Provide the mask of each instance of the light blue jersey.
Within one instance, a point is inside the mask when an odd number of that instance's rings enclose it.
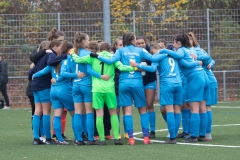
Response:
[[[64,73],[64,76],[67,77],[72,78],[72,82],[75,83],[82,85],[88,86],[92,86],[92,76],[94,76],[99,78],[102,76],[93,70],[91,65],[82,63],[75,63],[75,62],[72,58],[72,56],[68,56],[67,61],[67,72],[69,73]],[[85,49],[80,48],[79,51],[78,56],[81,57],[91,54],[89,53],[91,52]],[[83,78],[78,78],[77,75],[79,72],[83,72],[86,76]]]
[[[130,65],[130,61],[134,61],[137,63],[141,63],[142,59],[145,59],[151,61],[156,62],[163,58],[167,56],[167,55],[164,54],[160,55],[161,54],[155,55],[151,55],[148,51],[143,48],[136,47],[132,45],[128,45],[126,46],[118,49],[114,55],[110,58],[106,58],[101,56],[97,57],[100,58],[98,59],[108,64],[111,64],[119,60],[120,61],[125,65]],[[121,72],[120,78],[119,82],[122,83],[128,84],[132,87],[143,87],[142,80],[143,82],[141,72],[137,71],[134,72]]]

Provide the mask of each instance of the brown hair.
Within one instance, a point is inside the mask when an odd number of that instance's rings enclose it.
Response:
[[[158,50],[163,49],[161,46],[156,43],[154,45],[153,43],[150,49],[150,52],[153,54],[152,50],[154,49]]]
[[[74,40],[75,53],[78,54],[79,50],[79,48],[85,48],[88,46],[84,46],[83,40],[87,40],[86,39],[88,35],[85,33],[76,32]]]
[[[110,52],[111,50],[111,45],[105,42],[102,42],[100,45],[100,51],[103,52],[101,51],[106,51]]]
[[[194,47],[198,46],[198,42],[194,34],[192,33],[194,32],[189,32],[188,36],[192,37],[193,43],[193,47]]]
[[[42,41],[38,48],[38,51],[42,49],[45,49],[46,50],[50,48],[50,41]]]
[[[63,32],[58,30],[54,27],[54,29],[53,27],[49,33],[48,32],[47,39],[49,41],[51,41],[58,38],[59,37],[64,36],[64,33]]]
[[[116,50],[116,46],[119,40],[122,40],[122,37],[117,37],[112,47],[112,50]]]
[[[135,37],[134,33],[129,32],[127,33],[123,36],[123,46],[129,45],[132,44],[132,40],[136,39],[135,38]]]
[[[51,40],[50,47],[51,48],[53,48],[54,46],[58,46],[57,47],[61,45],[62,43],[61,41],[57,40],[53,40],[52,42]],[[60,64],[61,62],[55,66],[55,72],[58,73],[59,73],[60,68]],[[63,53],[61,52],[62,53],[58,53],[57,56],[59,56]],[[65,41],[63,43],[64,44],[67,42]],[[63,46],[62,47],[63,49]]]
[[[97,41],[91,41],[89,44],[88,49],[92,52],[98,52],[99,50],[99,46]]]

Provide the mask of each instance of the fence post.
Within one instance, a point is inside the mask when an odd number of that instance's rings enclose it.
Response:
[[[209,21],[210,23],[209,18],[209,9],[207,9],[207,35],[208,49],[208,54],[211,55],[210,52],[210,30]]]
[[[133,11],[133,32],[135,35],[135,11]]]
[[[58,29],[60,32],[60,12],[58,12]]]
[[[224,103],[226,100],[226,71],[224,69],[223,74],[223,91]]]
[[[106,42],[110,44],[111,44],[111,34],[110,19],[110,1],[108,0],[103,0],[103,22],[104,34],[103,32],[104,36],[104,42]]]

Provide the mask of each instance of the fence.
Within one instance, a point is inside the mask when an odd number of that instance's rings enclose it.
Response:
[[[158,14],[154,12],[137,12],[123,13],[118,16],[111,15],[111,38],[112,42],[117,37],[128,31],[134,32],[137,35],[145,35],[149,43],[156,42],[157,39],[164,38],[171,44],[172,38],[175,34],[193,32],[197,38],[202,47],[208,51],[216,62],[214,70],[219,83],[219,100],[234,100],[239,99],[240,90],[239,85],[239,81],[240,73],[236,70],[240,70],[240,52],[240,9],[234,10],[198,10],[176,11],[173,10]],[[96,40],[103,39],[104,35],[103,28],[103,13],[92,12],[94,13],[56,13],[34,14],[0,14],[0,52],[4,54],[5,59],[8,63],[10,81],[8,85],[8,92],[10,95],[11,104],[15,106],[23,106],[28,102],[25,96],[25,90],[28,79],[22,78],[28,74],[30,62],[28,57],[32,50],[42,41],[46,39],[48,31],[55,26],[60,30],[64,31],[66,39],[72,42],[75,32],[79,31],[87,33],[91,40]],[[222,80],[225,79],[221,77],[225,73],[226,79],[225,88],[226,94],[224,99]]]

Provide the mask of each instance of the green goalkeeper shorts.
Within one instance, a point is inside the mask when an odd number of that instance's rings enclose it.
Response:
[[[100,109],[104,107],[104,102],[105,102],[109,109],[113,109],[117,108],[117,103],[116,96],[115,92],[102,93],[98,92],[93,92],[92,97],[92,105],[94,109]]]

